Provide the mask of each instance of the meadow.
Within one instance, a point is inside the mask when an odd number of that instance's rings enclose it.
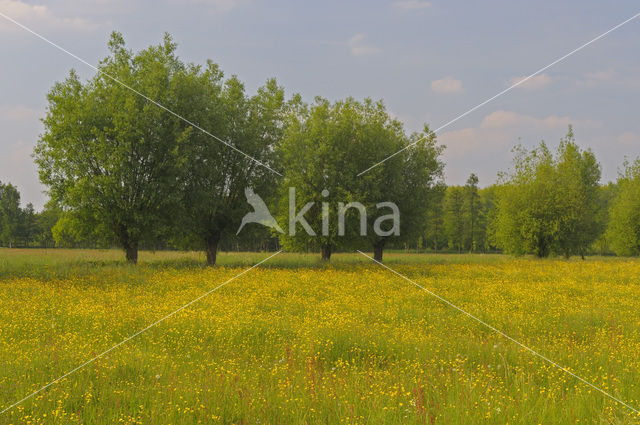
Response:
[[[640,424],[640,416],[459,312],[359,254],[336,254],[328,265],[318,261],[318,255],[280,254],[130,341],[1,415],[0,423],[21,424],[521,424]],[[221,253],[217,268],[202,267],[203,257],[197,253],[142,252],[138,267],[125,264],[119,251],[75,250],[0,250],[0,411],[269,255],[265,253]],[[499,255],[439,255],[386,253],[384,263],[637,409],[640,403],[640,262],[632,259],[590,257],[585,260],[515,258]]]

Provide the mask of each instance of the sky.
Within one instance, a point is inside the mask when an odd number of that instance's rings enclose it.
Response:
[[[123,33],[128,46],[136,51],[161,41],[164,33],[169,32],[178,44],[178,55],[187,62],[205,63],[208,58],[219,64],[227,75],[238,75],[251,94],[269,78],[275,77],[289,95],[299,92],[307,102],[319,95],[332,100],[348,97],[383,99],[389,111],[404,123],[408,132],[420,130],[425,123],[434,130],[639,12],[637,1],[554,0],[550,1],[490,0],[479,2],[450,0],[344,1],[307,2],[274,0],[123,0],[43,1],[0,0],[0,11],[90,63],[96,64],[107,55],[107,41],[113,29]],[[625,157],[631,160],[640,156],[640,17],[439,131],[438,142],[446,146],[443,156],[448,184],[463,184],[472,172],[479,176],[481,187],[495,183],[498,173],[510,169],[512,149],[517,144],[532,148],[542,140],[554,148],[572,124],[578,145],[593,150],[602,166],[602,183],[615,180]],[[30,153],[43,129],[40,120],[46,112],[46,94],[56,81],[62,81],[74,68],[84,80],[93,77],[95,71],[0,16],[0,181],[16,184],[22,195],[23,205],[30,201],[39,210],[47,200]]]

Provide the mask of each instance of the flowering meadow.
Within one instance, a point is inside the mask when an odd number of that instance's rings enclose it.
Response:
[[[317,263],[315,257],[282,253],[0,415],[0,423],[17,424],[633,424],[640,424],[640,415],[359,254],[337,254],[329,265]],[[205,269],[196,253],[142,253],[138,268],[117,262],[120,253],[108,251],[0,251],[0,411],[4,409],[270,255],[266,253],[220,255],[220,266]],[[385,264],[636,409],[640,409],[640,262],[626,259],[548,260],[475,255],[387,254]]]

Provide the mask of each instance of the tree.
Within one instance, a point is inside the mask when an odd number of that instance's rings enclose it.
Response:
[[[444,220],[445,230],[450,247],[457,249],[458,253],[462,251],[465,240],[465,230],[466,226],[465,213],[465,196],[464,189],[459,186],[451,186],[447,188],[444,201]]]
[[[607,230],[607,236],[614,251],[617,255],[626,256],[636,256],[640,255],[640,159],[637,159],[632,163],[625,162],[624,169],[617,182],[618,188],[617,193],[611,205],[609,222]]]
[[[284,234],[279,236],[284,249],[299,250],[319,249],[323,260],[328,261],[333,251],[353,241],[352,234],[346,235],[346,228],[341,236],[338,226],[338,202],[347,203],[361,199],[354,193],[358,165],[354,163],[358,153],[364,152],[363,146],[364,140],[360,136],[363,129],[359,114],[359,105],[352,98],[332,104],[325,99],[317,98],[311,107],[299,104],[289,116],[289,123],[282,142],[281,153],[284,175],[280,191],[278,214],[281,223],[289,223]],[[351,213],[346,220],[351,221],[354,215],[363,211],[348,211]]]
[[[184,164],[182,198],[184,209],[183,219],[179,223],[183,233],[205,248],[208,265],[215,265],[219,243],[225,235],[235,234],[241,219],[248,210],[245,189],[250,187],[266,199],[272,199],[277,185],[277,174],[268,168],[275,167],[277,145],[282,137],[285,108],[284,91],[274,80],[269,80],[251,99],[246,95],[243,85],[235,76],[223,82],[223,75],[217,66],[210,62],[203,72],[199,67],[191,67],[180,79],[178,85],[183,96],[182,111],[244,153],[261,162],[261,164],[202,133],[190,133],[189,142],[182,145],[180,155]]]
[[[443,206],[446,189],[446,185],[442,182],[434,186],[431,199],[426,214],[426,223],[425,238],[427,241],[427,246],[429,246],[437,253],[439,249],[441,249],[446,238],[444,226],[444,210]]]
[[[0,181],[0,241],[11,248],[15,243],[19,235],[20,223],[22,212],[20,208],[20,194],[17,188],[10,183],[4,184]]]
[[[150,47],[136,54],[126,49],[122,36],[114,32],[109,43],[111,54],[98,65],[102,72],[83,84],[73,70],[64,82],[55,84],[48,95],[48,113],[43,121],[45,129],[36,146],[35,155],[41,181],[48,186],[51,195],[63,208],[73,210],[82,221],[100,226],[125,250],[127,262],[136,263],[139,243],[175,212],[177,188],[177,147],[192,130],[175,116],[114,81],[110,76],[148,96],[171,110],[176,109],[176,101],[181,95],[175,91],[175,78],[185,68],[175,55],[176,46],[167,34],[161,45]]]
[[[37,239],[39,245],[46,248],[55,246],[55,241],[53,235],[52,230],[58,221],[62,213],[61,209],[54,202],[48,201],[43,210],[37,214],[36,219],[39,232]]]
[[[598,208],[598,223],[605,231],[601,233],[595,242],[593,248],[601,255],[612,252],[608,230],[611,223],[610,217],[613,203],[617,197],[619,185],[613,182],[610,182],[599,187]]]
[[[21,240],[24,246],[30,246],[35,241],[40,230],[34,208],[32,204],[28,203],[24,209],[20,209],[17,237]]]
[[[290,221],[289,232],[280,236],[284,248],[300,250],[319,249],[324,260],[329,260],[333,250],[369,245],[373,247],[375,260],[382,261],[383,248],[390,242],[417,238],[424,229],[424,218],[433,187],[442,176],[442,164],[439,159],[442,148],[436,145],[435,136],[426,126],[423,132],[407,137],[400,122],[390,117],[383,103],[365,99],[362,103],[350,98],[333,103],[318,97],[312,106],[298,105],[296,112],[290,115],[291,122],[284,136],[281,152],[285,174],[280,195],[279,216],[282,222]],[[360,175],[362,171],[389,155],[402,149],[401,153]],[[303,214],[304,221],[295,219],[297,214]]]
[[[484,253],[495,248],[491,242],[491,227],[490,225],[494,219],[496,211],[495,206],[496,187],[493,185],[479,190],[479,196],[480,208],[477,227],[478,227],[477,236],[477,246],[481,248]]]
[[[468,244],[471,253],[475,250],[478,241],[476,235],[480,210],[480,199],[478,191],[478,177],[472,173],[468,179],[464,187],[465,205],[465,211],[467,216],[468,230]]]
[[[497,209],[492,232],[496,245],[507,252],[519,255],[531,252],[540,257],[545,257],[552,253],[566,255],[579,254],[583,256],[588,248],[598,236],[601,228],[598,221],[598,184],[600,177],[600,167],[590,149],[582,152],[574,140],[572,128],[569,126],[569,133],[561,141],[555,156],[549,150],[543,142],[538,148],[530,152],[521,147],[515,148],[514,171],[501,175],[501,183],[497,189]]]
[[[369,226],[367,238],[373,249],[375,261],[383,262],[383,248],[391,243],[403,242],[408,243],[422,237],[426,229],[425,217],[432,201],[438,197],[443,183],[443,169],[444,165],[440,159],[443,147],[437,144],[435,135],[426,124],[422,132],[413,134],[408,138],[403,135],[401,124],[391,120],[383,109],[380,116],[387,117],[387,137],[380,135],[365,140],[378,141],[379,148],[385,149],[384,157],[405,147],[399,158],[388,160],[375,168],[383,168],[374,179],[366,174],[360,176],[356,183],[360,189],[360,195],[367,203]],[[386,202],[391,202],[397,206],[400,220],[397,232],[393,232],[389,226],[376,229],[374,224],[390,212],[375,207]],[[379,162],[379,156],[370,160],[369,164]],[[366,120],[368,127],[379,128]],[[369,165],[362,161],[361,170]],[[365,117],[370,117],[371,113],[365,113]]]
[[[599,185],[601,170],[594,154],[589,150],[581,151],[575,142],[573,131],[570,125],[567,135],[562,139],[558,149],[555,167],[556,171],[556,200],[561,216],[561,220],[557,236],[555,251],[561,253],[567,258],[574,254],[578,254],[583,258],[588,248],[604,230],[604,224],[599,219]]]

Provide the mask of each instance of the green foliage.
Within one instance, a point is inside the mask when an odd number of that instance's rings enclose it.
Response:
[[[495,249],[494,245],[492,244],[491,227],[490,225],[494,219],[496,211],[495,207],[496,187],[497,186],[493,185],[486,188],[481,189],[478,191],[479,197],[479,211],[477,225],[476,224],[477,230],[475,233],[475,243],[476,249],[486,252]]]
[[[468,179],[464,188],[464,193],[465,211],[468,217],[467,221],[468,225],[467,234],[467,242],[471,252],[475,251],[477,249],[478,241],[478,223],[480,216],[480,196],[478,190],[478,177],[472,173]]]
[[[334,250],[372,244],[381,258],[382,249],[387,242],[418,235],[424,227],[424,217],[433,188],[442,175],[442,164],[439,159],[442,148],[435,143],[435,136],[426,126],[423,132],[407,137],[400,122],[391,118],[382,103],[367,99],[361,103],[351,98],[333,103],[318,97],[312,106],[300,104],[289,116],[290,121],[282,142],[281,155],[285,175],[281,185],[278,217],[281,223],[289,222],[289,201],[295,202],[296,215],[309,202],[314,203],[304,215],[314,235],[310,236],[302,227],[282,235],[280,239],[285,249],[298,250],[322,249],[324,259],[328,259]],[[387,207],[378,207],[381,202],[394,202],[400,210],[400,232],[386,236],[375,235],[374,227],[377,220],[391,212]],[[340,202],[345,206],[351,202],[360,202],[365,208],[367,216],[366,238],[362,238],[361,214],[355,207],[345,210],[345,224],[342,235],[339,226]],[[402,153],[359,176],[360,172],[389,155],[404,148]],[[322,203],[326,203],[328,219],[323,222]],[[295,188],[295,200],[291,199],[289,188]],[[383,231],[391,230],[383,225]]]
[[[433,188],[431,198],[427,206],[425,221],[425,229],[424,233],[425,241],[425,247],[430,248],[436,252],[446,247],[446,239],[444,219],[444,209],[443,204],[445,195],[447,188],[444,182],[438,182]]]
[[[461,252],[463,248],[465,236],[465,210],[464,212],[465,203],[464,188],[457,186],[452,186],[447,188],[446,194],[444,200],[444,224],[449,246]]]
[[[49,201],[45,206],[43,210],[37,214],[36,219],[37,223],[38,233],[35,238],[38,245],[44,247],[51,247],[55,246],[55,241],[52,230],[58,221],[63,211],[53,202]]]
[[[65,208],[74,210],[88,222],[101,227],[127,252],[127,260],[136,262],[138,244],[176,211],[178,147],[190,132],[190,128],[170,113],[114,81],[116,79],[172,110],[177,109],[176,100],[181,97],[176,86],[176,76],[184,72],[184,66],[175,55],[176,46],[167,34],[163,43],[134,54],[126,49],[121,34],[114,33],[109,44],[111,55],[99,64],[101,73],[83,84],[73,70],[64,82],[55,84],[48,96],[49,105],[47,116],[43,121],[45,129],[35,148],[35,158],[40,170],[41,181],[48,186],[55,201]]]
[[[597,220],[603,230],[607,230],[611,222],[610,218],[612,206],[617,196],[619,185],[613,182],[610,182],[599,187],[598,200],[598,216]],[[592,251],[602,255],[614,253],[611,246],[608,231],[602,231],[597,238],[592,246]]]
[[[222,73],[217,66],[209,62],[207,68],[190,67],[180,77],[177,84],[181,97],[180,111],[220,138],[246,155],[199,131],[190,131],[187,142],[180,146],[180,157],[183,165],[181,170],[183,219],[178,222],[181,232],[198,246],[206,248],[209,265],[215,263],[218,244],[223,237],[235,234],[241,219],[248,210],[244,189],[250,186],[265,199],[272,199],[277,185],[277,174],[265,167],[275,167],[277,143],[281,140],[286,106],[283,89],[274,80],[270,80],[252,97],[247,96],[243,85],[235,76],[225,81]],[[256,229],[247,229],[243,236]],[[263,238],[269,234],[263,231]],[[257,159],[259,163],[247,156]]]
[[[610,211],[610,218],[607,233],[607,237],[614,251],[618,255],[629,256],[636,256],[640,255],[640,159],[637,160],[631,164],[625,162],[625,168],[618,180],[618,189],[617,194],[613,200]]]
[[[19,235],[20,220],[22,215],[22,212],[20,208],[20,195],[16,187],[8,183],[3,185],[0,181],[0,241],[5,245],[12,246],[16,241]]]
[[[602,224],[598,219],[598,184],[600,177],[600,167],[590,150],[583,151],[576,145],[571,127],[567,136],[562,139],[555,156],[549,150],[544,143],[530,153],[521,147],[516,148],[513,172],[502,175],[501,183],[497,190],[497,209],[493,227],[493,235],[496,244],[506,252],[518,255],[533,253],[541,258],[553,253],[568,256],[575,254],[583,255],[601,232]]]

